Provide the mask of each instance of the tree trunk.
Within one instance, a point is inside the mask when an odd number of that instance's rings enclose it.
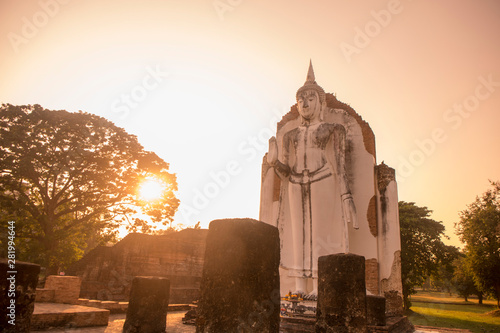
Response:
[[[59,265],[56,263],[54,263],[53,257],[58,245],[53,236],[53,232],[51,228],[45,228],[45,236],[43,240],[42,244],[44,248],[45,257],[47,269],[46,271],[46,275],[58,275],[59,271]]]
[[[408,297],[404,295],[403,300],[403,306],[404,310],[409,310],[411,306],[411,301]]]
[[[467,301],[468,303],[468,296],[466,296],[464,298],[466,303]]]
[[[497,301],[497,308],[500,309],[500,285],[496,285],[495,287],[496,295],[495,294]]]
[[[479,300],[478,304],[482,305],[483,303],[483,295],[484,294],[480,293],[477,295]]]

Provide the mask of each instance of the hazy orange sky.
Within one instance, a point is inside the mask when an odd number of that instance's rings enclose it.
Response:
[[[490,187],[487,179],[500,180],[500,2],[495,0],[477,1],[355,1],[145,0],[141,1],[119,0],[44,0],[36,1],[0,0],[0,103],[39,104],[48,109],[82,110],[105,117],[137,136],[146,149],[154,151],[169,163],[178,176],[181,205],[175,220],[187,227],[201,221],[204,227],[215,218],[238,217],[258,218],[261,158],[267,149],[267,140],[277,121],[295,102],[295,92],[304,83],[309,59],[313,61],[317,82],[328,92],[336,94],[339,100],[350,104],[370,125],[376,136],[378,164],[383,161],[398,171],[399,200],[413,201],[434,211],[432,218],[444,222],[452,244],[459,245],[453,229],[459,212]]]

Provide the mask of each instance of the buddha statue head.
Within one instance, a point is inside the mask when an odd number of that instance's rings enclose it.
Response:
[[[317,119],[321,119],[321,112],[326,104],[325,97],[325,93],[323,89],[316,83],[313,69],[311,61],[310,64],[307,76],[306,81],[302,87],[297,90],[296,97],[299,114],[301,115],[302,119],[310,122]]]

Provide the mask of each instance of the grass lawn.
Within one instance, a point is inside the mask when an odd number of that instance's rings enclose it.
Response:
[[[485,300],[483,305],[479,305],[477,299],[469,302],[464,302],[463,298],[458,298],[444,293],[432,292],[418,292],[416,295],[412,295],[412,313],[408,315],[411,322],[415,325],[467,329],[477,333],[490,332],[500,333],[500,316],[496,316],[485,314],[496,309],[496,301]]]

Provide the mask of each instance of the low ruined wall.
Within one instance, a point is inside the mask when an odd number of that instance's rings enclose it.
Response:
[[[39,297],[39,289],[37,289],[37,294],[36,301],[41,302],[50,302],[59,303],[76,304],[80,293],[81,279],[76,276],[63,276],[51,275],[47,277],[45,282],[45,286],[40,293]],[[52,296],[50,300],[48,296]]]
[[[186,229],[175,233],[157,236],[141,234],[130,234],[112,247],[100,247],[93,250],[67,270],[67,275],[76,275],[82,279],[80,297],[82,298],[117,301],[128,301],[129,297],[132,279],[136,276],[154,276],[165,277],[170,280],[170,304],[183,303],[189,303],[198,299],[202,273],[207,229]]]

